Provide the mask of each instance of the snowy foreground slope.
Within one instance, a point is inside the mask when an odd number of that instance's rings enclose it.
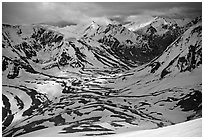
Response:
[[[170,126],[156,129],[147,130],[137,131],[138,130],[133,128],[126,130],[120,131],[120,133],[114,135],[110,135],[106,137],[201,137],[202,135],[202,118],[198,119],[182,123],[175,125]],[[48,129],[44,129],[40,131],[34,131],[34,132],[23,135],[21,136],[24,137],[28,137],[32,136],[39,137],[58,137],[77,136],[76,134],[74,135],[69,135],[71,134],[66,135],[62,134],[58,134],[64,127],[65,126],[61,126],[57,127],[53,127]]]
[[[188,131],[194,127],[196,130],[190,134],[183,134],[183,136],[201,136],[202,100],[202,23],[200,18],[199,20],[189,23],[173,42],[160,54],[153,59],[141,65],[137,58],[141,58],[142,49],[138,48],[144,43],[141,36],[132,32],[126,28],[120,25],[109,25],[101,27],[93,23],[80,34],[72,38],[67,38],[66,31],[55,30],[53,27],[44,27],[36,25],[24,26],[19,26],[3,25],[2,66],[2,97],[3,101],[2,112],[2,136],[103,136],[117,136],[121,133],[125,136],[144,136],[143,132],[147,132],[153,136],[162,136],[167,133],[165,129],[170,129],[176,133],[171,135],[167,134],[166,136],[177,136],[176,127]],[[130,47],[140,51],[129,57],[125,57],[128,55]],[[159,130],[158,134],[152,132]],[[145,50],[144,55],[148,56]],[[183,128],[189,125],[189,128]]]
[[[112,137],[118,136],[117,137],[123,136],[130,137],[202,137],[202,118],[198,119],[182,123],[175,125],[170,126],[156,129],[149,130],[137,131],[133,131],[134,129],[127,131],[123,133],[120,133]]]

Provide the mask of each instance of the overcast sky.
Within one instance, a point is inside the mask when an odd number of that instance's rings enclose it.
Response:
[[[62,3],[63,2],[55,3],[48,3],[44,2],[40,3],[33,3],[29,2],[25,3],[3,2],[2,5],[2,23],[20,24],[24,24],[39,23],[51,21],[53,22],[64,21],[75,22],[73,23],[83,22],[90,18],[107,17],[118,19],[124,19],[129,16],[134,15],[146,15],[161,16],[165,16],[177,18],[182,18],[186,17],[193,18],[202,14],[202,3],[194,2],[196,3],[182,3],[174,2],[170,3],[164,2],[165,3],[157,2],[150,3],[134,2],[121,3],[109,2],[94,3],[92,2],[75,2],[77,3],[72,2]]]

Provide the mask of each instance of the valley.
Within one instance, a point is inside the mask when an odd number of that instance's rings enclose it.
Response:
[[[187,19],[184,21],[173,19],[159,18],[152,18],[141,25],[137,25],[133,28],[136,23],[128,24],[123,25],[115,22],[104,25],[93,22],[81,25],[72,25],[65,27],[59,27],[48,25],[16,25],[2,24],[2,97],[3,101],[2,112],[2,136],[6,137],[19,136],[25,136],[30,134],[46,130],[57,131],[54,136],[84,136],[117,135],[124,130],[133,129],[138,131],[142,130],[162,128],[197,119],[202,118],[202,21],[201,16],[192,20]]]

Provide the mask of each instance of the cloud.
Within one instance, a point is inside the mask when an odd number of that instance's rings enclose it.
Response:
[[[52,22],[57,21],[55,22],[62,20],[74,22],[84,22],[82,21],[87,20],[90,18],[86,13],[95,6],[91,5],[93,4],[81,3],[48,3],[42,2],[44,3],[3,3],[3,22],[9,22],[19,24],[26,23],[24,24],[34,23],[45,22],[50,21]]]
[[[145,10],[141,12],[142,14],[156,16],[161,16],[173,18],[195,18],[195,16],[200,16],[201,14],[201,10],[199,13],[199,9],[197,12],[194,8],[184,7],[174,7],[172,8],[164,8],[157,10]]]
[[[107,17],[119,21],[123,21],[127,17],[131,15],[150,15],[159,16],[178,17],[176,18],[185,17],[193,17],[201,15],[202,11],[202,2],[190,3],[164,2],[165,3],[159,2],[101,2],[95,2],[97,3],[89,2],[56,2],[52,3],[42,2],[29,2],[25,3],[19,2],[15,3],[11,2],[8,3],[3,1],[2,6],[2,18],[3,22],[11,23],[16,24],[26,24],[48,22],[52,22],[67,21],[77,23],[86,22],[93,19],[99,20],[101,16],[102,18]]]

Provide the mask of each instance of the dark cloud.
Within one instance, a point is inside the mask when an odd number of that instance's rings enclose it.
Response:
[[[165,13],[165,12],[170,10],[171,9],[177,8],[186,9],[181,12],[183,13],[174,13],[177,14],[183,14],[183,16],[194,15],[201,15],[202,11],[202,3],[200,2],[126,2],[128,3],[121,2],[117,3],[112,2],[108,3],[95,3],[98,5],[102,7],[105,9],[103,13],[100,14],[109,15],[124,15],[129,16],[127,15],[142,14],[147,14],[146,10],[147,11],[150,12],[149,14],[151,14],[151,11],[156,15],[156,11]]]
[[[45,3],[47,2],[39,3],[36,2],[32,3],[31,2],[25,3],[19,3],[21,2],[15,3],[5,3],[5,2],[1,5],[3,6],[2,11],[3,15],[2,18],[3,22],[19,24],[24,24],[22,23],[28,24],[32,23],[53,22],[57,22],[61,20],[66,21],[75,22],[79,22],[89,18],[84,11],[89,7],[93,7],[92,5],[84,3]]]
[[[193,18],[202,14],[202,2],[99,2],[95,3],[91,2],[84,3],[86,2],[69,2],[65,3],[60,2],[56,3],[30,3],[32,2],[24,3],[19,3],[21,2],[16,3],[8,2],[10,3],[2,2],[2,18],[3,22],[13,23],[16,24],[20,24],[24,23],[26,24],[33,23],[52,22],[67,21],[75,23],[79,22],[83,22],[92,18],[99,17],[109,17],[118,21],[123,21],[127,16],[134,15],[145,15],[160,16],[164,16],[178,18],[186,17]]]

